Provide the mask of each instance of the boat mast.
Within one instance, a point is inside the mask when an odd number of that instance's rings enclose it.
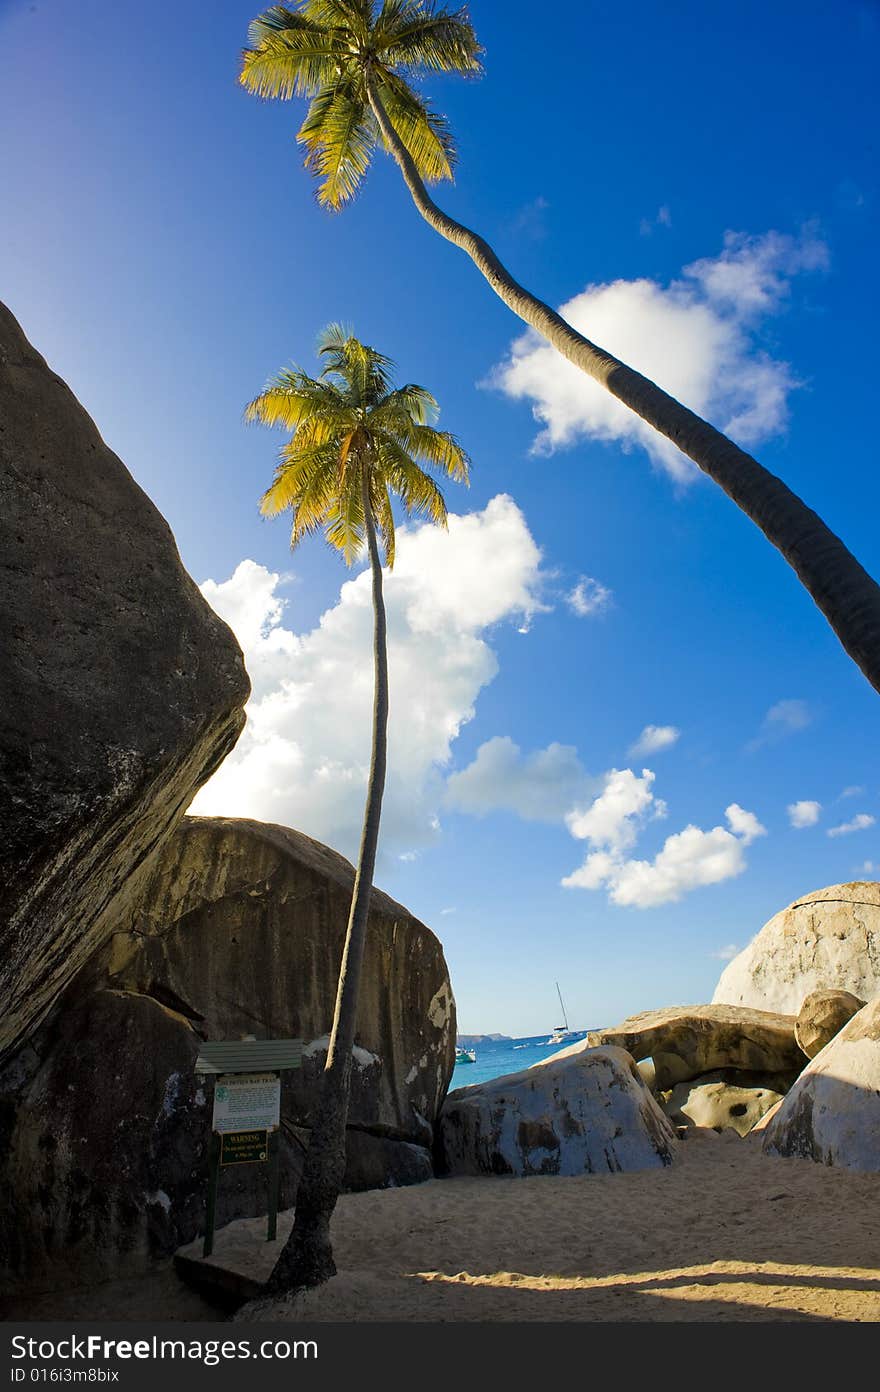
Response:
[[[562,1011],[565,1030],[568,1032],[569,1028],[567,1017],[558,981],[557,980],[556,985]]]

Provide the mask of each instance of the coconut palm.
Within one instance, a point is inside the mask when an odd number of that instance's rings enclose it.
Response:
[[[306,150],[305,165],[318,178],[318,202],[336,211],[356,195],[377,146],[392,154],[419,212],[434,230],[467,253],[502,300],[561,353],[672,442],[722,488],[757,525],[791,565],[848,652],[874,687],[880,691],[880,588],[822,520],[778,478],[730,440],[651,381],[581,335],[554,310],[517,283],[484,239],[444,213],[431,198],[425,184],[452,178],[456,151],[447,123],[411,85],[413,74],[450,72],[467,75],[479,74],[481,50],[465,7],[451,10],[428,0],[303,0],[294,7],[272,6],[251,23],[239,81],[250,91],[265,98],[305,96],[310,104],[297,137]]]
[[[265,515],[292,512],[291,547],[317,531],[352,564],[366,548],[372,575],[374,684],[372,746],[363,827],[328,1050],[297,1198],[293,1231],[270,1278],[269,1291],[319,1284],[335,1273],[328,1227],[344,1177],[346,1125],[358,996],[386,770],[388,699],[386,629],[380,544],[388,567],[393,566],[396,533],[391,498],[395,496],[407,514],[421,515],[440,525],[447,524],[444,497],[428,469],[466,483],[470,461],[454,435],[433,428],[438,403],[423,387],[409,384],[395,389],[391,383],[392,362],[338,325],[331,325],[318,340],[324,368],[317,380],[296,368],[280,372],[246,409],[246,419],[292,431],[291,439],[282,447],[273,482],[260,500]]]

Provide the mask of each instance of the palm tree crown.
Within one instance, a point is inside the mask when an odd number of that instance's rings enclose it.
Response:
[[[455,159],[454,141],[444,117],[434,111],[408,81],[418,70],[479,74],[481,49],[464,7],[452,12],[427,0],[384,0],[380,7],[371,0],[303,0],[293,7],[273,5],[251,23],[239,81],[250,91],[264,98],[306,96],[311,102],[297,138],[306,148],[306,166],[319,178],[318,202],[336,210],[352,198],[368,168],[376,144],[384,141],[370,101],[371,86],[422,178],[430,182],[451,178]]]
[[[431,426],[439,408],[432,394],[413,383],[395,389],[391,383],[392,362],[339,325],[332,325],[320,336],[319,353],[326,365],[316,380],[296,367],[280,372],[245,410],[246,419],[292,430],[291,439],[281,449],[274,481],[261,499],[261,512],[271,516],[290,509],[293,514],[291,545],[321,529],[330,545],[342,552],[348,564],[353,564],[366,543],[365,498],[369,501],[389,568],[394,562],[395,532],[391,498],[395,496],[408,514],[419,514],[445,526],[447,506],[438,485],[426,470],[441,471],[458,482],[468,482],[469,458],[454,435]]]

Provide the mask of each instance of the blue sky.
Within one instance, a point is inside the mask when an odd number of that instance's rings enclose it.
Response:
[[[312,369],[316,332],[337,318],[399,362],[401,377],[428,385],[473,458],[472,488],[447,490],[457,520],[446,538],[405,537],[392,582],[392,772],[379,883],[439,932],[450,963],[462,1030],[537,1033],[556,1024],[558,979],[574,1026],[605,1024],[639,1009],[711,998],[726,948],[744,945],[770,914],[807,890],[879,872],[880,816],[879,703],[785,563],[733,504],[652,444],[521,339],[520,326],[465,259],[422,224],[389,161],[379,158],[357,204],[335,218],[317,208],[293,138],[303,109],[253,100],[235,82],[251,7],[228,0],[195,17],[164,1],[124,10],[106,0],[0,0],[0,37],[9,60],[0,99],[0,294],[170,522],[187,568],[239,628],[260,693],[247,736],[203,808],[289,821],[352,854],[365,746],[367,609],[362,585],[317,541],[290,556],[287,526],[256,514],[281,439],[241,423],[242,407],[276,369],[293,359]],[[880,574],[874,432],[877,208],[875,82],[880,14],[875,4],[797,4],[570,6],[564,33],[535,34],[529,5],[474,3],[470,10],[487,55],[481,82],[437,81],[429,92],[457,130],[461,155],[456,185],[437,191],[441,204],[486,235],[524,283],[726,427],[814,507],[875,575]],[[663,748],[632,752],[647,726],[675,730]],[[715,883],[692,883],[711,854]]]

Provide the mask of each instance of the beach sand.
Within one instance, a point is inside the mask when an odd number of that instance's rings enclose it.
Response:
[[[324,1287],[291,1301],[253,1302],[239,1309],[236,1320],[327,1321],[880,1321],[880,1177],[762,1155],[760,1132],[742,1141],[734,1132],[705,1132],[681,1142],[677,1163],[663,1170],[573,1177],[439,1179],[413,1187],[343,1195],[333,1218],[333,1242],[340,1274]],[[5,1319],[77,1319],[87,1316],[122,1319],[229,1319],[229,1311],[213,1307],[181,1282],[167,1264],[149,1276],[17,1302]],[[264,1219],[239,1220],[218,1232],[213,1261],[263,1281],[277,1258],[281,1243],[266,1243]],[[290,1230],[291,1213],[279,1215],[279,1240]]]
[[[339,1275],[324,1287],[290,1301],[253,1302],[240,1310],[238,1320],[357,1321],[505,1321],[880,1320],[880,1176],[831,1169],[806,1160],[773,1159],[761,1154],[761,1134],[742,1140],[733,1133],[708,1133],[682,1142],[679,1161],[668,1169],[602,1176],[440,1179],[415,1187],[342,1196],[334,1216],[333,1239]],[[266,1270],[266,1243],[258,1258]]]

